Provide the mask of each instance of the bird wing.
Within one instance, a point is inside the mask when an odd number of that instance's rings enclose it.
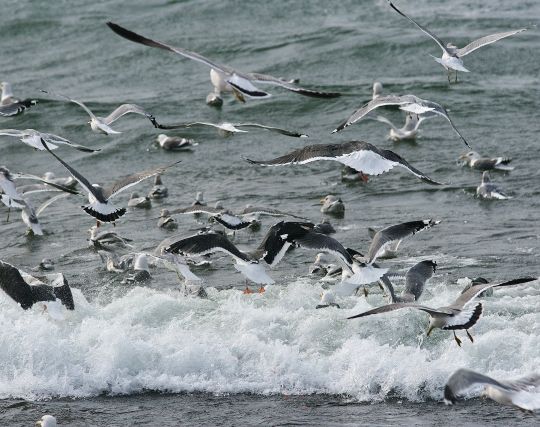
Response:
[[[51,144],[62,145],[67,145],[80,151],[87,152],[96,152],[101,150],[99,149],[94,149],[81,145],[72,142],[67,139],[54,134],[46,133],[42,133],[37,131],[33,131],[47,142]]]
[[[337,92],[330,92],[318,91],[310,89],[299,87],[288,82],[282,79],[277,78],[269,75],[258,73],[248,73],[247,76],[250,80],[260,83],[264,83],[276,85],[284,88],[288,90],[305,96],[319,98],[335,98],[341,96],[341,94]]]
[[[56,201],[62,198],[68,197],[68,193],[62,193],[50,198],[40,205],[38,209],[36,211],[36,215],[38,218],[40,214],[49,206]]]
[[[137,105],[133,104],[122,104],[107,116],[103,120],[108,126],[121,117],[127,114],[132,113],[138,114],[147,117],[155,126],[156,122],[155,117],[149,113],[143,108]]]
[[[218,214],[224,212],[224,208],[215,208],[207,206],[198,205],[194,205],[189,207],[183,208],[179,208],[168,211],[170,215],[181,214],[198,214],[202,213],[207,214],[213,216]]]
[[[55,96],[59,97],[76,104],[83,108],[92,119],[95,119],[96,117],[92,111],[83,103],[82,102],[68,97],[64,95],[52,92],[51,91],[41,90],[42,92]]]
[[[502,390],[509,390],[506,386],[490,377],[467,369],[459,369],[452,374],[447,381],[444,391],[444,399],[446,403],[451,404],[456,403],[458,395],[469,389],[473,386],[479,384],[485,385],[487,384],[495,386]]]
[[[80,194],[78,191],[68,187],[48,181],[35,175],[19,173],[12,173],[11,176],[15,179],[27,179],[36,180],[41,182],[56,189],[67,193],[76,195]],[[40,190],[31,190],[23,193],[28,194],[37,192],[50,191],[55,191],[53,190],[42,189]]]
[[[387,227],[377,232],[374,237],[370,245],[367,255],[367,260],[368,264],[373,263],[383,250],[385,245],[390,243],[413,235],[420,231],[430,228],[435,225],[441,222],[437,220],[428,219],[426,220],[422,220],[407,222]]]
[[[208,122],[190,122],[188,123],[183,123],[179,124],[167,125],[157,124],[157,128],[166,130],[170,130],[188,128],[199,126],[207,126],[219,129],[223,129],[222,128],[219,124],[216,124]]]
[[[464,307],[484,291],[490,288],[499,287],[510,286],[525,283],[538,280],[538,278],[534,277],[524,277],[522,278],[515,279],[502,283],[480,284],[472,286],[461,294],[454,302],[453,304],[449,306],[450,308],[461,309]]]
[[[425,104],[433,109],[430,113],[439,115],[447,119],[453,129],[467,147],[471,150],[471,148],[468,142],[459,131],[452,121],[445,108],[441,105],[432,101],[422,100]]]
[[[232,69],[226,65],[222,65],[207,58],[197,53],[184,49],[171,46],[162,42],[150,39],[124,28],[119,25],[112,22],[106,22],[110,29],[122,37],[134,42],[148,46],[158,48],[172,52],[193,60],[204,64],[212,68],[220,71],[224,73],[231,73]]]
[[[133,186],[146,179],[156,175],[162,173],[171,167],[181,162],[180,160],[167,165],[159,167],[141,172],[129,175],[125,177],[118,180],[103,190],[103,194],[106,199],[110,199],[121,192]]]
[[[425,306],[412,303],[394,303],[378,307],[373,309],[347,318],[347,319],[351,319],[368,316],[370,315],[384,313],[404,308],[413,308],[424,311],[431,315],[445,315],[449,314],[444,310],[438,309],[433,309]]]
[[[423,292],[424,287],[427,280],[431,278],[434,272],[434,266],[432,261],[421,261],[409,269],[405,276],[405,285],[404,294],[409,294],[413,295],[416,302],[420,297]]]
[[[390,120],[383,116],[379,115],[375,116],[367,115],[366,117],[367,119],[371,119],[379,122],[384,123],[391,127],[394,131],[398,131],[399,130]]]
[[[389,4],[394,10],[407,19],[415,25],[423,32],[434,40],[440,47],[443,51],[449,53],[443,41],[428,29],[422,26],[403,12],[398,9],[393,3],[389,1]]]
[[[485,36],[473,41],[464,47],[457,50],[457,56],[461,57],[465,56],[481,47],[491,44],[499,40],[516,34],[527,30],[527,28],[521,28],[521,29],[493,34]]]
[[[245,127],[260,128],[264,129],[281,134],[292,137],[298,137],[302,138],[304,137],[308,137],[308,135],[294,131],[292,131],[276,127],[268,126],[260,124],[254,123],[234,123],[233,126],[238,127]]]
[[[28,309],[33,305],[34,301],[30,285],[23,279],[19,270],[10,264],[0,261],[0,288],[11,298],[21,305],[22,309]]]
[[[173,242],[164,251],[186,255],[197,256],[218,252],[224,252],[234,258],[249,262],[251,261],[249,257],[238,249],[230,240],[220,234],[214,233],[208,233],[193,236]]]
[[[272,208],[257,206],[247,206],[238,213],[237,215],[243,216],[255,214],[265,215],[272,216],[287,216],[299,219],[305,219],[307,218],[292,214]]]
[[[324,234],[311,231],[304,235],[294,239],[294,242],[301,247],[331,254],[343,264],[351,267],[353,263],[353,259],[347,250],[340,242],[333,238]]]

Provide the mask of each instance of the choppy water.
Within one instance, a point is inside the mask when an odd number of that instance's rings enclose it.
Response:
[[[182,158],[182,163],[163,177],[171,195],[148,212],[132,211],[117,223],[116,231],[134,239],[135,248],[149,250],[171,233],[155,228],[159,208],[188,205],[200,190],[208,201],[222,200],[226,206],[241,207],[247,203],[269,205],[320,220],[318,200],[329,193],[341,196],[347,208],[344,219],[331,221],[338,227],[337,240],[363,251],[368,243],[366,228],[433,216],[444,222],[403,245],[400,258],[386,263],[400,274],[420,259],[434,258],[440,267],[423,296],[426,305],[446,304],[461,290],[457,278],[482,276],[497,280],[538,273],[540,227],[537,222],[540,187],[538,167],[539,40],[536,28],[465,57],[470,72],[449,88],[443,70],[427,53],[438,54],[437,46],[389,9],[385,2],[270,2],[263,4],[242,1],[134,2],[66,2],[42,3],[22,1],[12,5],[0,28],[2,79],[13,83],[16,96],[40,98],[40,104],[21,116],[0,121],[1,128],[32,128],[59,134],[103,151],[89,156],[62,148],[57,153],[97,182]],[[439,404],[444,381],[455,368],[466,367],[504,378],[536,370],[540,364],[539,286],[503,290],[486,300],[484,316],[472,330],[476,342],[459,349],[445,331],[425,339],[426,315],[400,312],[353,322],[344,317],[384,302],[380,294],[343,300],[344,309],[315,310],[322,284],[306,276],[312,253],[296,251],[271,273],[278,284],[261,296],[245,297],[239,292],[244,282],[224,259],[215,270],[201,273],[209,287],[209,300],[181,298],[175,274],[156,270],[148,287],[121,285],[122,278],[105,271],[97,255],[87,248],[87,230],[94,222],[80,210],[78,200],[67,200],[51,206],[43,215],[45,238],[27,238],[20,220],[2,224],[0,258],[28,270],[48,255],[73,285],[78,309],[63,321],[52,320],[37,308],[24,312],[0,294],[0,417],[13,425],[26,425],[46,412],[56,413],[63,424],[122,425],[136,418],[163,425],[179,419],[190,423],[275,424],[289,422],[310,424],[367,423],[383,425],[402,422],[445,424],[452,416],[457,424],[534,422],[479,399],[448,410]],[[122,135],[108,137],[90,133],[84,112],[75,105],[41,99],[41,87],[81,99],[102,116],[124,101],[140,103],[165,123],[198,120],[256,121],[305,131],[311,144],[361,139],[394,150],[436,180],[452,183],[444,188],[431,187],[398,170],[373,179],[367,186],[341,184],[339,164],[322,163],[301,167],[264,169],[245,164],[240,157],[272,158],[306,142],[257,131],[224,140],[211,131],[184,133],[201,143],[192,153],[165,153],[150,146],[157,133],[147,121],[131,117],[117,123]],[[381,80],[387,93],[410,93],[445,104],[458,127],[478,152],[513,157],[516,171],[492,176],[514,198],[504,202],[484,202],[473,197],[480,173],[456,166],[456,159],[465,149],[444,119],[428,121],[417,144],[394,144],[385,140],[387,129],[369,120],[330,136],[330,130],[371,95],[371,83]],[[337,100],[309,99],[275,88],[271,99],[241,105],[228,98],[221,112],[203,105],[210,89],[206,67],[120,39],[103,24],[108,20],[242,69],[301,79],[302,84],[349,94]],[[397,3],[442,37],[463,44],[474,37],[529,25],[540,15],[539,2],[461,1],[444,4],[427,1]],[[12,170],[42,174],[48,170],[61,171],[54,158],[11,140],[3,140],[1,161]],[[263,234],[238,233],[237,242],[242,249],[258,244]],[[178,233],[188,235],[201,225],[181,216]],[[402,120],[398,112],[388,112],[390,119]],[[151,182],[145,182],[139,192],[149,191]],[[19,404],[21,398],[38,402]]]

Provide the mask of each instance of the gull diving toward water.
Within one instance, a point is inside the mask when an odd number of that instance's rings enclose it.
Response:
[[[204,64],[211,68],[210,75],[211,82],[214,87],[214,92],[207,97],[207,103],[217,105],[222,105],[221,92],[232,92],[239,101],[245,102],[244,96],[252,98],[266,98],[272,96],[268,93],[255,86],[255,84],[268,84],[280,86],[288,90],[305,96],[321,98],[334,98],[340,96],[340,93],[318,91],[299,87],[283,79],[277,78],[269,75],[257,73],[245,73],[222,64],[213,61],[197,53],[185,49],[179,48],[154,40],[150,39],[126,29],[112,22],[106,22],[110,29],[122,37],[136,43],[169,51]]]
[[[37,101],[30,99],[26,99],[21,101],[14,97],[12,89],[11,84],[7,82],[2,82],[0,85],[1,92],[0,103],[0,116],[5,117],[13,116],[21,113],[37,103]]]
[[[438,308],[432,308],[418,304],[405,302],[389,304],[347,318],[352,319],[382,313],[388,312],[404,308],[414,308],[428,313],[430,317],[430,321],[427,336],[436,328],[453,331],[456,343],[461,347],[461,340],[456,336],[455,331],[461,329],[465,329],[469,339],[474,342],[473,338],[467,330],[475,325],[481,316],[483,308],[482,303],[476,303],[473,307],[472,303],[476,297],[487,289],[497,287],[502,287],[520,284],[538,280],[538,278],[532,277],[525,277],[501,283],[483,284],[479,284],[471,287],[465,292],[461,294],[452,304]]]
[[[0,129],[0,136],[9,136],[19,138],[24,143],[38,150],[45,150],[40,140],[42,139],[46,142],[51,150],[58,148],[58,145],[64,145],[85,152],[93,152],[100,151],[100,149],[94,149],[73,143],[70,141],[64,138],[54,134],[44,133],[31,129],[20,130],[14,129]]]
[[[514,170],[514,167],[508,165],[512,160],[511,158],[499,157],[491,158],[483,157],[478,153],[474,151],[469,152],[461,155],[459,158],[460,161],[463,161],[463,165],[467,165],[473,169],[484,171],[495,170],[509,171]]]
[[[174,125],[166,125],[158,124],[157,127],[164,130],[185,129],[199,126],[216,128],[221,136],[227,137],[237,133],[248,133],[248,131],[239,128],[258,128],[281,134],[286,136],[303,138],[308,137],[308,135],[301,133],[280,128],[254,123],[235,123],[223,122],[216,124],[208,122],[191,122],[187,123]]]
[[[140,106],[133,104],[122,104],[106,117],[97,117],[84,103],[60,94],[55,93],[48,91],[42,90],[42,92],[59,97],[76,104],[83,108],[90,117],[91,120],[88,122],[93,132],[98,133],[102,133],[107,135],[116,134],[120,134],[121,132],[115,130],[110,127],[111,124],[123,116],[130,113],[141,115],[149,119],[156,129],[159,126],[154,116],[149,113]]]
[[[400,109],[413,114],[421,115],[427,113],[431,115],[437,115],[446,118],[456,133],[461,139],[466,146],[470,148],[470,146],[466,140],[455,126],[444,107],[437,103],[419,98],[414,95],[409,94],[400,96],[394,95],[380,96],[367,103],[355,111],[345,120],[334,129],[332,133],[338,132],[362,119],[370,112],[380,107],[391,105],[399,105]]]
[[[523,28],[516,30],[493,34],[489,35],[473,41],[461,49],[451,43],[446,44],[432,32],[418,23],[396,7],[393,3],[389,1],[389,5],[398,13],[410,21],[422,31],[436,42],[443,52],[442,56],[440,59],[433,56],[436,62],[440,63],[448,72],[448,79],[450,83],[450,70],[456,70],[455,82],[457,82],[457,71],[470,72],[463,65],[462,57],[463,57],[482,47],[493,43],[499,40],[527,30],[527,28]]]
[[[509,405],[525,411],[534,411],[540,409],[540,374],[535,373],[513,380],[496,380],[488,376],[466,369],[459,369],[450,376],[445,386],[444,393],[444,401],[448,404],[455,404],[458,399],[458,395],[476,386],[483,386],[482,396],[486,396],[498,403],[505,405]]]
[[[278,166],[300,164],[304,164],[321,160],[329,160],[336,161],[353,168],[363,174],[370,175],[379,175],[390,170],[396,166],[404,168],[420,179],[432,185],[442,185],[444,184],[433,180],[423,173],[411,165],[397,154],[389,150],[380,149],[369,143],[361,141],[351,141],[346,143],[334,144],[327,144],[309,145],[291,152],[282,156],[269,160],[258,160],[244,159],[250,163],[265,166]]]
[[[114,222],[126,213],[126,209],[113,206],[109,201],[114,196],[146,179],[161,173],[180,162],[180,160],[169,165],[133,174],[118,180],[105,188],[96,184],[92,184],[83,176],[77,171],[66,163],[49,149],[46,143],[42,139],[42,143],[49,153],[56,158],[88,193],[89,204],[82,206],[82,209],[91,216],[102,222]]]
[[[431,260],[426,260],[418,263],[408,270],[405,276],[405,287],[403,291],[400,295],[396,295],[393,285],[389,279],[385,276],[381,277],[380,283],[389,295],[391,303],[410,302],[418,301],[423,292],[426,281],[430,279],[436,270],[437,264]]]
[[[400,128],[395,125],[390,120],[383,116],[378,115],[373,117],[374,120],[387,124],[390,128],[388,139],[389,139],[395,142],[404,141],[415,141],[417,137],[420,124],[425,120],[436,116],[436,114],[428,112],[421,115],[408,112],[406,115],[404,126]]]
[[[493,199],[506,200],[512,198],[507,195],[500,190],[498,186],[491,182],[490,176],[488,171],[484,171],[482,175],[482,179],[481,183],[477,188],[476,193],[478,197],[485,199]]]

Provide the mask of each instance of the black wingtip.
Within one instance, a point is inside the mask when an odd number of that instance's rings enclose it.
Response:
[[[95,218],[101,222],[113,222],[120,218],[126,213],[126,209],[124,208],[117,209],[117,210],[110,214],[103,214],[95,210],[90,206],[82,206],[82,208],[86,213]]]
[[[451,388],[447,385],[446,384],[444,391],[444,400],[446,404],[451,405],[457,403],[457,399],[456,395],[452,392]]]

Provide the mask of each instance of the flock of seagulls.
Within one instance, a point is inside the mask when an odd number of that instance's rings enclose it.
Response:
[[[484,303],[475,301],[490,290],[527,284],[539,280],[529,276],[493,283],[478,279],[447,306],[433,308],[418,303],[428,282],[438,267],[432,259],[420,261],[406,272],[404,289],[398,293],[387,268],[378,263],[385,258],[396,257],[401,242],[421,231],[433,228],[442,221],[435,219],[423,219],[390,225],[380,230],[369,229],[371,241],[364,254],[347,247],[330,235],[336,231],[328,220],[316,225],[303,216],[269,207],[247,205],[243,208],[226,208],[220,200],[209,207],[200,192],[191,206],[162,210],[156,226],[168,230],[178,229],[177,215],[190,216],[200,223],[203,217],[210,224],[191,236],[174,235],[161,242],[153,253],[135,252],[133,241],[102,227],[107,223],[114,224],[127,213],[126,207],[114,205],[112,199],[125,190],[153,177],[155,185],[147,195],[132,192],[126,206],[133,209],[151,209],[153,200],[167,197],[169,193],[160,176],[179,162],[132,174],[109,183],[95,183],[62,159],[55,151],[66,146],[89,154],[100,150],[76,144],[63,137],[30,129],[0,129],[0,135],[19,139],[22,143],[52,156],[71,176],[58,178],[51,171],[42,177],[12,172],[5,166],[0,167],[1,200],[8,209],[20,209],[23,221],[34,235],[44,235],[38,219],[45,208],[57,200],[75,195],[87,197],[88,202],[80,207],[97,222],[90,230],[89,244],[97,251],[108,271],[119,272],[134,271],[127,281],[142,282],[151,279],[150,266],[161,265],[175,272],[183,281],[185,294],[205,297],[203,280],[190,270],[194,266],[212,267],[210,255],[220,253],[229,256],[235,268],[246,280],[244,294],[253,293],[248,283],[256,284],[260,293],[276,282],[268,270],[273,268],[294,248],[316,251],[317,255],[309,273],[338,283],[324,291],[316,308],[340,309],[340,298],[356,295],[361,287],[368,296],[368,285],[378,284],[387,296],[390,303],[346,318],[355,319],[410,308],[426,312],[430,318],[427,336],[436,328],[452,332],[457,345],[463,345],[455,330],[465,330],[470,342],[474,341],[469,331],[480,319]],[[443,116],[470,151],[458,157],[463,164],[484,173],[476,194],[481,198],[509,199],[490,179],[490,171],[511,171],[510,159],[501,157],[483,157],[473,150],[441,104],[412,95],[383,95],[381,82],[374,82],[372,100],[356,110],[331,132],[336,133],[363,119],[375,120],[390,126],[389,138],[395,141],[414,140],[423,120]],[[268,98],[272,95],[258,86],[277,86],[301,95],[326,99],[336,98],[341,94],[300,87],[295,81],[258,73],[247,73],[209,59],[197,53],[148,38],[112,22],[106,24],[115,33],[128,41],[168,51],[208,66],[213,90],[206,99],[209,105],[222,106],[222,94],[231,93],[239,101]],[[346,173],[367,182],[369,178],[400,167],[430,185],[445,185],[420,171],[396,153],[363,141],[308,145],[270,160],[245,159],[248,163],[262,167],[300,165],[323,160],[338,162],[346,167]],[[54,313],[53,302],[70,310],[76,309],[68,282],[61,273],[36,277],[0,260],[0,288],[25,310],[40,302],[49,313]],[[125,114],[139,115],[150,121],[154,128],[164,130],[206,127],[216,129],[224,136],[260,129],[292,137],[305,138],[308,134],[255,123],[199,122],[164,125],[140,105],[122,104],[106,117],[97,117],[83,102],[43,89],[48,95],[80,106],[89,116],[88,124],[93,132],[110,136],[122,133],[110,127]],[[485,385],[487,395],[498,402],[513,405],[525,410],[533,410],[539,407],[540,378],[537,373],[516,381],[498,381],[481,374],[462,369],[451,375],[444,392],[445,401],[455,403],[459,394],[476,384]],[[523,28],[479,38],[461,49],[443,41],[388,1],[389,6],[434,40],[443,51],[442,58],[435,58],[449,73],[466,72],[462,58],[481,47],[527,30]],[[0,117],[9,118],[35,105],[36,100],[16,100],[9,82],[1,83]],[[268,230],[258,245],[248,250],[240,250],[229,236],[248,230],[255,232],[261,228],[263,217],[280,218]],[[166,151],[189,150],[197,145],[193,140],[159,134],[155,142]],[[345,214],[345,205],[339,197],[328,195],[321,202],[321,213],[339,217]],[[396,106],[406,113],[404,127],[399,127],[375,111],[388,106]],[[53,196],[35,210],[29,197],[33,192],[54,192]],[[37,423],[45,427],[57,425],[55,418],[47,414]],[[20,180],[32,180],[38,184],[20,186]],[[123,257],[115,254],[119,248],[131,252]],[[43,260],[43,269],[54,268],[52,262]],[[326,257],[334,258],[330,264]]]

